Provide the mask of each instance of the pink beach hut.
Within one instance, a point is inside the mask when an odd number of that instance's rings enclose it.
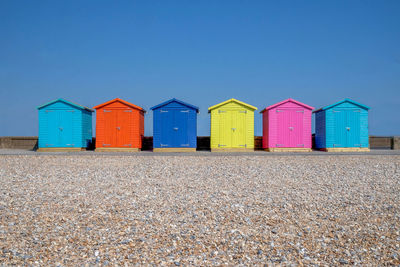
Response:
[[[311,125],[312,119],[312,111],[314,108],[305,104],[289,98],[289,99],[279,102],[264,109],[259,113],[263,113],[263,148],[267,151],[273,152],[286,151],[290,152],[294,151],[305,152],[311,151],[312,145]]]

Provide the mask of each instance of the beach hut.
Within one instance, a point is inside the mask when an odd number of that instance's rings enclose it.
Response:
[[[213,106],[209,107],[208,111],[211,115],[211,138],[210,142],[212,152],[225,151],[254,151],[254,111],[258,108],[235,99],[230,99],[228,100]]]
[[[63,99],[58,99],[37,107],[39,114],[39,134],[38,151],[75,151],[86,150],[92,141],[92,113],[94,110],[71,102]]]
[[[290,98],[265,108],[261,112],[263,115],[263,147],[266,151],[275,152],[284,152],[282,151],[291,152],[308,152],[312,151],[312,136],[311,132],[312,112],[314,108]]]
[[[192,152],[196,151],[197,143],[197,113],[199,112],[199,108],[190,104],[184,102],[174,98],[150,108],[153,110],[153,152]]]
[[[121,151],[132,152],[139,151],[142,147],[142,141],[144,134],[144,116],[145,110],[142,108],[133,104],[118,98],[117,98],[96,106],[95,105],[96,113],[96,147],[95,151]]]
[[[327,151],[369,151],[368,115],[369,107],[349,99],[345,99],[336,103],[314,111],[316,124],[315,127],[315,140],[316,148]]]

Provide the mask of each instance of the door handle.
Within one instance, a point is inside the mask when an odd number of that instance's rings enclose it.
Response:
[[[232,128],[233,131],[237,130],[235,129],[237,128]]]
[[[61,127],[59,127],[59,130],[62,131],[64,129]]]
[[[176,127],[172,128],[176,131],[178,130],[178,127]]]
[[[346,127],[346,130],[349,131],[350,131],[350,127]]]
[[[116,127],[117,130],[120,130],[120,127]]]
[[[294,127],[289,127],[290,130],[293,131]]]

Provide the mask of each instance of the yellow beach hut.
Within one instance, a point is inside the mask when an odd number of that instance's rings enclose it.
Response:
[[[226,151],[236,152],[245,151],[254,151],[254,112],[257,108],[233,98],[208,108],[208,112],[211,113],[211,152]]]

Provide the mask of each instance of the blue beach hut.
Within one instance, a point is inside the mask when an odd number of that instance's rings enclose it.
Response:
[[[369,107],[349,99],[345,99],[336,103],[319,109],[314,111],[315,115],[315,142],[316,148],[327,151],[369,151],[368,115]]]
[[[39,114],[39,136],[38,151],[76,151],[85,150],[92,141],[92,113],[94,110],[71,102],[63,99],[58,99],[37,107]]]
[[[153,110],[153,151],[158,152],[187,152],[196,151],[197,141],[197,113],[199,112],[199,108],[174,98],[150,108]]]

